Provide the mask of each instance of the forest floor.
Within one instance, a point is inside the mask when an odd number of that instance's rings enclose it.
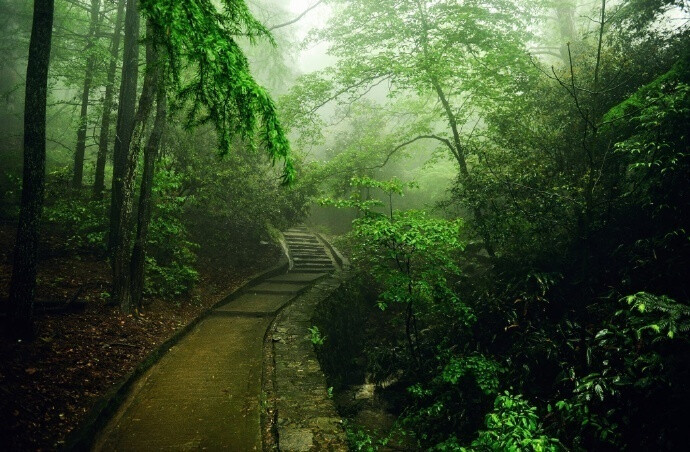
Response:
[[[132,370],[154,349],[257,271],[275,264],[277,256],[269,252],[257,256],[253,265],[233,266],[216,262],[200,262],[200,281],[190,293],[173,301],[154,298],[146,300],[144,312],[140,316],[122,315],[116,306],[110,306],[103,294],[109,290],[110,270],[106,259],[89,254],[61,254],[59,237],[50,237],[43,246],[45,256],[39,264],[37,300],[66,300],[72,297],[79,287],[84,287],[78,298],[87,302],[83,312],[39,314],[36,319],[36,340],[29,342],[0,342],[0,444],[4,450],[52,450],[60,447],[65,438],[79,423],[95,401]],[[15,234],[14,228],[0,224],[0,300],[7,300],[11,271],[11,255]]]

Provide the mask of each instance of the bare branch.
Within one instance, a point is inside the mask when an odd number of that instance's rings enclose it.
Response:
[[[323,2],[323,0],[318,0],[316,3],[308,8],[295,18],[287,22],[272,26],[272,27],[268,28],[269,32],[276,29],[285,27],[293,24],[297,22],[303,18],[306,14],[315,8]]]

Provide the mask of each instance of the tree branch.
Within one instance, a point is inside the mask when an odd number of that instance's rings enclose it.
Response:
[[[456,152],[451,143],[448,139],[434,135],[420,135],[416,137],[398,145],[389,152],[384,160],[381,164],[364,168],[367,169],[375,169],[384,167],[388,162],[393,155],[399,150],[419,140],[424,139],[434,139],[439,141],[445,144],[451,151],[455,155]]]
[[[272,27],[268,28],[269,31],[272,31],[276,29],[285,27],[293,24],[297,22],[301,19],[309,12],[315,8],[323,2],[323,0],[318,0],[317,2],[308,8],[295,18],[287,22],[272,26]]]

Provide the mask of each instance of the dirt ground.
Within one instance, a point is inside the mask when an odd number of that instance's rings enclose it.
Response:
[[[140,363],[152,350],[257,271],[275,264],[278,256],[269,251],[258,257],[254,265],[232,268],[217,262],[208,262],[200,265],[200,281],[190,294],[175,300],[148,299],[143,314],[137,317],[122,315],[115,306],[110,306],[103,294],[109,290],[110,270],[105,259],[89,254],[81,255],[50,253],[40,263],[36,298],[40,300],[65,300],[71,298],[80,286],[84,288],[78,298],[87,302],[86,307],[81,313],[39,314],[36,319],[36,340],[29,342],[10,342],[0,338],[0,450],[53,450],[60,447],[67,435],[77,426],[94,402]],[[0,300],[6,300],[11,272],[11,255],[15,233],[12,227],[0,224]]]

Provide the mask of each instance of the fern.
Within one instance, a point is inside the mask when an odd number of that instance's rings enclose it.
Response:
[[[673,339],[679,333],[687,333],[690,329],[690,307],[664,295],[655,295],[644,292],[640,292],[625,297],[620,301],[624,301],[631,307],[631,311],[637,316],[634,321],[637,325],[637,333],[639,338],[644,330],[650,330],[659,335],[655,340],[657,340],[664,336]],[[619,311],[619,315],[625,311]]]

